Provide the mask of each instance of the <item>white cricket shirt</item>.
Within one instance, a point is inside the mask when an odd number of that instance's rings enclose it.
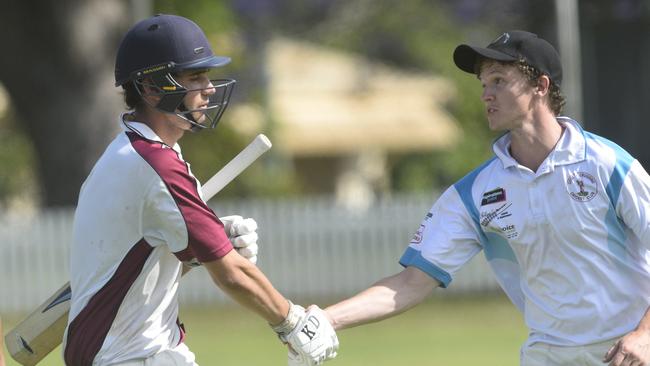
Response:
[[[146,124],[134,122],[121,123],[123,131],[115,138],[98,161],[82,186],[75,214],[70,268],[72,295],[68,326],[64,340],[64,357],[68,365],[88,365],[107,364],[148,357],[165,350],[176,347],[183,339],[184,333],[178,323],[177,291],[182,269],[181,261],[197,260],[203,262],[213,261],[227,254],[232,248],[221,223],[200,196],[200,186],[183,159],[178,145],[169,148]]]
[[[517,308],[523,312],[530,334],[527,343],[542,342],[557,345],[585,345],[618,337],[634,329],[650,303],[650,267],[649,263],[650,229],[650,178],[641,165],[619,146],[603,138],[584,131],[576,122],[560,116],[558,120],[565,128],[559,142],[536,172],[519,165],[509,154],[510,134],[506,134],[495,142],[493,148],[496,156],[476,169],[445,191],[426,216],[400,261],[403,266],[415,266],[441,282],[443,287],[448,286],[458,270],[478,252],[483,251],[501,286]]]

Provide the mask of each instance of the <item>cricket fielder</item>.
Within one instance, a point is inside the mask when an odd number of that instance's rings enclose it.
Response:
[[[187,269],[202,263],[217,286],[239,303],[255,312],[267,321],[304,364],[314,365],[335,356],[338,343],[335,333],[319,308],[308,312],[284,298],[253,263],[257,250],[256,224],[253,220],[236,217],[218,218],[202,198],[200,186],[183,157],[177,141],[188,131],[198,131],[216,126],[228,103],[235,81],[231,79],[214,80],[209,72],[229,63],[229,57],[215,56],[202,30],[189,19],[172,15],[158,15],[136,23],[124,36],[117,53],[115,73],[116,85],[123,87],[128,111],[119,117],[122,130],[105,151],[82,186],[75,215],[70,263],[71,304],[63,348],[65,363],[70,366],[111,365],[196,365],[194,355],[183,342],[186,333],[178,319],[178,289],[181,276]]]
[[[505,133],[493,143],[494,156],[445,191],[427,214],[400,260],[405,269],[396,275],[383,279],[356,296],[328,307],[326,311],[335,329],[342,329],[392,316],[419,304],[435,287],[449,287],[457,271],[475,255],[483,251],[499,283],[509,298],[522,313],[530,330],[528,339],[521,349],[521,364],[526,366],[571,365],[601,365],[605,362],[613,366],[648,365],[650,359],[650,178],[639,162],[615,143],[586,131],[572,118],[560,116],[565,101],[560,92],[562,73],[559,55],[550,43],[529,32],[509,31],[501,35],[485,48],[466,45],[456,47],[453,58],[459,69],[477,76],[483,90],[482,96],[489,128]]]

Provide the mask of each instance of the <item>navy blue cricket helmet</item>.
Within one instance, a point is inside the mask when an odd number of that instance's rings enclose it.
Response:
[[[117,53],[115,69],[115,86],[124,86],[133,82],[141,96],[145,85],[151,86],[162,99],[153,107],[161,111],[178,115],[192,124],[195,130],[209,127],[214,128],[225,110],[229,101],[235,83],[235,79],[224,79],[212,80],[212,87],[216,92],[211,95],[207,108],[200,110],[188,110],[183,103],[185,95],[190,91],[175,80],[174,76],[183,71],[209,69],[227,65],[231,58],[214,54],[204,33],[197,24],[186,18],[174,15],[159,14],[136,23],[126,34],[122,40]],[[193,111],[205,114],[207,123],[199,123],[192,115]]]

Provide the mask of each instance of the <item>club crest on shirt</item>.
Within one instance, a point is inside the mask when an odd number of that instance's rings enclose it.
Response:
[[[596,179],[589,173],[578,171],[570,174],[566,181],[567,185],[567,190],[570,196],[575,200],[581,202],[586,202],[592,200],[596,196],[598,192]]]
[[[505,201],[506,199],[506,194],[504,189],[502,188],[496,188],[496,189],[486,192],[483,194],[481,202],[481,206],[489,205],[490,204]]]

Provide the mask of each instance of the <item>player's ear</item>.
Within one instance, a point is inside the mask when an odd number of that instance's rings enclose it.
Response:
[[[140,89],[143,98],[147,99],[155,105],[161,99],[160,94],[162,91],[153,81],[151,78],[146,78],[137,84]]]
[[[535,88],[535,93],[540,95],[541,96],[548,94],[550,90],[551,84],[550,78],[546,75],[541,75],[537,80],[537,82]]]

